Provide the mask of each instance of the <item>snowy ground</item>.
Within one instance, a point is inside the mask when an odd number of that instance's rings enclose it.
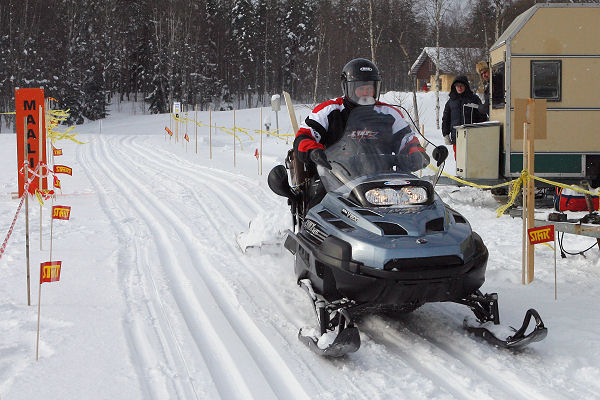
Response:
[[[527,308],[535,307],[550,330],[547,339],[518,352],[493,348],[460,328],[467,309],[455,304],[428,304],[400,320],[371,317],[361,325],[362,348],[357,352],[339,360],[320,359],[296,339],[298,329],[313,320],[309,303],[295,282],[291,255],[284,251],[240,253],[233,237],[253,223],[253,239],[267,241],[291,224],[285,200],[272,194],[264,181],[271,166],[281,163],[289,145],[279,138],[264,138],[263,176],[258,176],[255,149],[259,147],[258,135],[243,137],[243,150],[238,146],[234,168],[231,136],[219,131],[213,139],[213,160],[208,159],[208,129],[200,128],[196,155],[194,127],[189,126],[190,146],[164,138],[167,115],[130,115],[124,112],[104,120],[101,135],[98,121],[76,128],[86,144],[60,143],[65,155],[56,161],[73,167],[73,176],[62,176],[63,192],[54,203],[73,207],[71,220],[54,222],[53,258],[64,261],[60,282],[42,286],[40,361],[35,361],[38,291],[36,266],[49,258],[49,202],[43,211],[42,248],[40,252],[39,204],[31,202],[32,306],[26,306],[25,219],[21,214],[0,265],[0,399],[294,399],[600,399],[600,288],[600,265],[596,248],[583,257],[558,258],[558,300],[554,299],[553,251],[543,246],[536,251],[536,281],[522,287],[520,253],[521,219],[494,216],[497,205],[488,193],[469,188],[437,187],[442,199],[466,216],[491,252],[483,291],[500,293],[500,315],[505,324],[519,325]],[[4,239],[19,203],[10,196],[16,189],[15,135],[1,134],[0,143],[0,241]],[[434,124],[433,92],[420,98],[427,136],[438,144],[443,141]],[[260,116],[256,109],[236,112],[237,125],[258,130]],[[565,245],[572,250],[586,248],[593,239],[566,235]],[[215,124],[232,127],[232,112],[213,113]],[[284,108],[278,116],[283,133],[291,133]],[[298,106],[297,112],[305,118],[309,108]],[[208,113],[199,113],[199,119],[208,123]],[[454,173],[452,161],[445,170]]]

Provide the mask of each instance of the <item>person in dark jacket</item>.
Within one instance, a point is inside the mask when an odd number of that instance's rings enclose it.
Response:
[[[484,96],[483,103],[477,108],[481,115],[486,117],[486,120],[489,120],[490,108],[490,72],[488,63],[485,61],[481,61],[476,64],[476,69],[481,79],[483,86],[484,92]]]
[[[456,155],[456,133],[455,126],[485,121],[485,117],[480,114],[477,107],[481,105],[481,101],[477,95],[471,91],[468,80],[465,75],[459,75],[454,80],[451,86],[451,90],[449,95],[449,99],[445,106],[442,119],[442,132],[446,145],[452,144]]]

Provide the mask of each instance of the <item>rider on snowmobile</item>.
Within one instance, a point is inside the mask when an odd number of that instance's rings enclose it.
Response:
[[[294,256],[294,270],[298,283],[308,294],[315,310],[318,328],[301,328],[297,337],[313,351],[321,356],[336,357],[356,351],[360,346],[360,335],[353,316],[380,312],[408,313],[425,303],[450,301],[468,306],[476,317],[463,323],[466,328],[496,346],[518,348],[543,339],[548,332],[536,310],[529,310],[520,329],[489,330],[500,323],[497,293],[484,294],[478,290],[484,284],[488,252],[482,240],[458,212],[448,207],[434,191],[434,184],[410,174],[428,164],[429,158],[398,109],[378,101],[381,78],[375,64],[362,58],[349,61],[342,71],[342,85],[344,96],[319,104],[306,119],[296,136],[293,154],[287,153],[286,166],[276,165],[269,174],[268,183],[273,192],[288,199],[293,219],[293,230],[287,231],[284,245]],[[437,146],[431,154],[441,167],[448,153],[445,146]],[[535,329],[526,334],[532,318],[535,322]],[[289,184],[288,169],[294,185]]]
[[[347,63],[342,70],[341,81],[344,96],[326,101],[315,107],[312,112],[301,125],[296,135],[294,143],[294,150],[299,160],[306,164],[315,163],[331,170],[331,166],[323,150],[341,139],[344,133],[350,112],[358,106],[371,106],[374,112],[384,115],[389,118],[393,140],[385,142],[386,150],[389,154],[394,153],[398,156],[399,166],[407,170],[415,171],[425,167],[429,164],[429,157],[399,110],[392,106],[378,101],[380,91],[381,77],[377,66],[367,59],[357,58]],[[374,146],[382,147],[378,137],[367,137]]]

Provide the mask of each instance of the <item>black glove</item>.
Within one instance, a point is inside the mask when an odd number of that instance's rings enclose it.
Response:
[[[438,168],[446,159],[449,153],[447,147],[443,146],[438,146],[433,150],[432,155],[433,159],[438,162],[437,163]]]
[[[429,163],[429,157],[425,152],[416,151],[409,155],[403,154],[398,155],[398,165],[400,170],[409,171],[417,171],[421,169],[426,167]]]
[[[313,149],[309,151],[309,156],[310,160],[314,162],[314,163],[323,167],[329,170],[333,169],[332,168],[331,164],[329,162],[323,149]]]

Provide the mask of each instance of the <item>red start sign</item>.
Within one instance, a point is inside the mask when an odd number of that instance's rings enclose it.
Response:
[[[54,282],[60,280],[60,276],[62,261],[55,261],[51,262],[47,262],[41,263],[40,268],[40,284],[47,282]]]
[[[555,235],[554,224],[545,226],[528,229],[528,235],[529,241],[531,245],[547,242],[554,240]]]

